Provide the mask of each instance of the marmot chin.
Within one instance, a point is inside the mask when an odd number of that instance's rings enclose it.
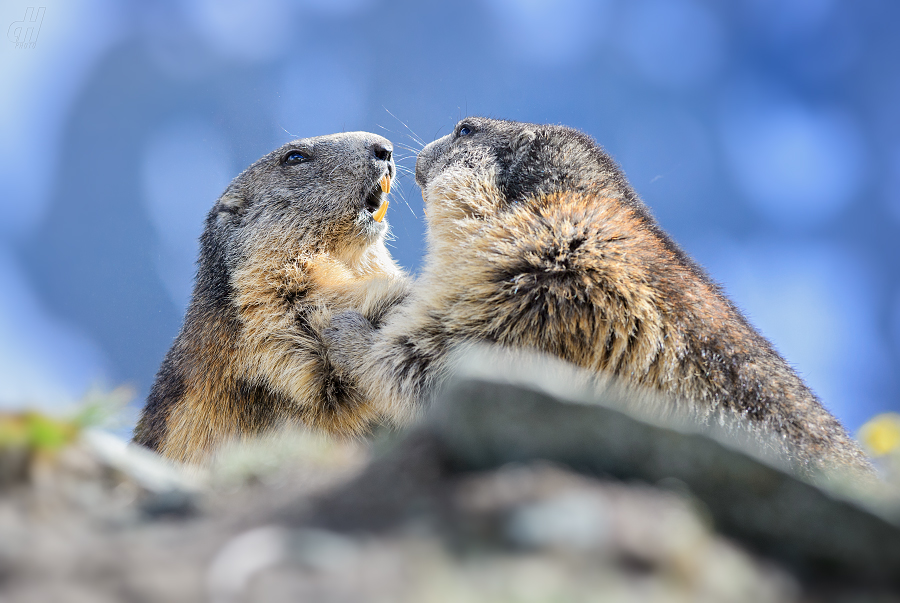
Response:
[[[669,394],[675,405],[704,420],[734,415],[757,431],[774,435],[785,444],[791,463],[803,474],[836,467],[870,476],[872,469],[863,452],[788,364],[754,328],[704,271],[663,232],[612,159],[587,136],[571,128],[467,117],[450,134],[424,147],[417,160],[416,179],[422,189],[428,215],[429,245],[424,271],[409,297],[384,318],[379,328],[350,311],[336,316],[325,335],[336,367],[359,385],[375,403],[402,420],[413,415],[448,370],[449,351],[458,344],[485,342],[548,353],[592,371]]]
[[[353,308],[377,324],[384,312],[407,293],[407,280],[384,246],[386,196],[395,173],[391,143],[378,135],[358,132],[295,140],[258,160],[230,184],[205,219],[193,296],[180,333],[164,359],[135,432],[134,440],[178,461],[203,462],[219,443],[287,424],[303,425],[335,434],[352,435],[363,432],[378,413],[356,389],[333,373],[319,333],[328,325],[330,311]]]

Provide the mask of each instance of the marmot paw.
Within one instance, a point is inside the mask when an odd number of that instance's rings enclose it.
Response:
[[[331,362],[339,372],[350,372],[356,370],[371,344],[372,335],[375,330],[370,321],[359,312],[348,310],[332,316],[329,326],[323,332],[323,338],[328,351],[328,355]]]

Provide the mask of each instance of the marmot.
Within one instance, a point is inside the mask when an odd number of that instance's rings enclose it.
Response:
[[[181,330],[162,363],[135,432],[134,441],[177,461],[202,462],[219,443],[285,424],[298,424],[340,435],[360,434],[376,416],[376,410],[351,386],[333,373],[319,333],[328,325],[329,311],[353,308],[377,324],[384,311],[406,295],[409,281],[390,256],[383,241],[389,226],[383,219],[391,180],[395,174],[391,143],[378,135],[358,132],[295,140],[258,160],[229,185],[206,217],[192,299]]]
[[[485,342],[551,354],[591,371],[669,394],[678,406],[705,421],[728,414],[785,442],[791,462],[802,472],[839,467],[869,475],[873,468],[859,447],[787,363],[691,258],[662,230],[612,159],[588,136],[571,128],[467,117],[450,134],[426,146],[417,158],[416,179],[423,192],[428,218],[428,252],[422,274],[408,298],[383,319],[380,328],[350,311],[336,315],[325,336],[337,369],[359,385],[375,403],[401,419],[414,413],[450,368],[448,351],[458,344]]]

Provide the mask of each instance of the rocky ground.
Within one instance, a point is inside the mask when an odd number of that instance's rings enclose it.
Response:
[[[900,601],[900,523],[892,495],[865,493],[840,484],[812,485],[718,435],[640,419],[625,410],[613,391],[599,397],[572,386],[576,380],[481,365],[448,388],[424,422],[405,433],[384,433],[367,443],[336,442],[301,432],[278,434],[224,451],[213,467],[202,471],[173,467],[102,432],[54,423],[30,428],[31,442],[9,435],[24,419],[7,416],[0,424],[0,601],[275,601],[543,602],[549,601]]]

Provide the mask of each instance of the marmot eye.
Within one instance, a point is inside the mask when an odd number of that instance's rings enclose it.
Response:
[[[294,165],[309,161],[309,157],[301,152],[297,151],[291,151],[283,158],[282,163],[285,165]]]
[[[458,131],[458,136],[461,136],[460,137],[469,135],[472,131],[468,126],[462,126]]]

